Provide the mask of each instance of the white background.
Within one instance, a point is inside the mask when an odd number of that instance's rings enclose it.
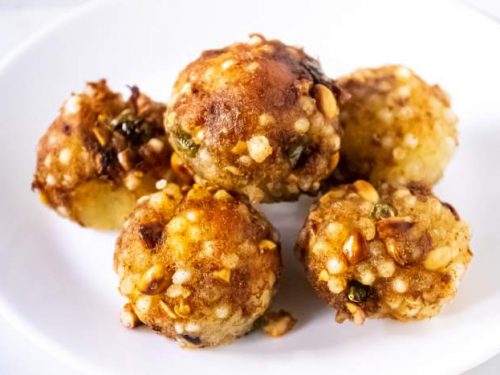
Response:
[[[87,0],[0,0],[0,59],[4,57],[9,51],[17,46],[27,37],[42,27],[53,22],[64,15],[68,11]],[[78,372],[45,353],[43,348],[39,348],[25,338],[0,317],[0,374],[77,374]],[[471,0],[468,2],[491,16],[500,20],[500,0]],[[488,362],[468,372],[467,375],[481,375],[500,374],[500,355]]]

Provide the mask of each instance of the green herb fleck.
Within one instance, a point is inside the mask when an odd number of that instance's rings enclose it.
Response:
[[[140,145],[144,144],[156,134],[154,125],[137,116],[129,110],[127,109],[111,121],[111,125],[114,131],[119,133],[125,137],[130,142],[134,145]]]
[[[186,154],[191,157],[194,157],[198,151],[199,150],[199,146],[195,144],[190,134],[187,133],[182,131],[180,131],[176,133],[176,142],[180,152],[182,152]]]
[[[371,291],[371,288],[355,280],[351,280],[349,284],[348,295],[348,299],[353,302],[359,303],[360,302],[365,302],[368,298]]]
[[[391,217],[396,216],[396,212],[394,208],[390,205],[385,203],[377,203],[374,207],[372,211],[372,215],[375,219],[379,219]]]
[[[300,158],[305,148],[303,144],[296,144],[288,149],[287,151],[287,155],[291,165],[292,169],[297,165]]]

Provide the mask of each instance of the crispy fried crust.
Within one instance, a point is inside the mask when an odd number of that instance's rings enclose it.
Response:
[[[114,265],[120,279],[120,293],[129,299],[135,312],[141,321],[160,333],[178,341],[182,346],[193,347],[215,346],[228,343],[248,332],[256,319],[263,315],[267,309],[274,293],[281,270],[280,246],[277,233],[268,221],[248,204],[232,196],[224,190],[211,190],[195,185],[185,196],[177,185],[170,184],[160,192],[141,198],[141,202],[125,223],[123,230],[117,241]]]
[[[60,114],[40,140],[38,145],[36,170],[32,187],[39,192],[42,201],[54,209],[61,215],[69,218],[84,226],[100,228],[117,228],[132,209],[138,197],[153,191],[157,179],[172,175],[169,166],[171,151],[163,126],[163,114],[165,106],[152,100],[133,87],[131,95],[127,101],[123,101],[120,95],[111,91],[107,86],[105,80],[88,83],[83,93],[71,95],[61,109]]]
[[[449,97],[436,85],[429,85],[413,72],[405,67],[396,65],[370,69],[362,69],[338,80],[339,85],[350,94],[350,98],[340,109],[340,121],[343,131],[340,167],[336,176],[340,180],[351,182],[358,178],[366,179],[374,183],[385,181],[392,183],[406,184],[412,181],[419,181],[431,185],[439,180],[458,143],[457,126],[457,119],[450,107]]]
[[[469,247],[470,235],[468,226],[460,220],[454,209],[448,204],[443,204],[427,189],[415,184],[406,187],[391,187],[385,183],[378,191],[365,181],[358,181],[351,185],[343,185],[333,189],[322,197],[313,207],[300,234],[297,249],[306,268],[309,280],[316,291],[325,301],[337,310],[337,320],[351,319],[360,325],[366,317],[385,317],[402,320],[430,318],[438,314],[442,306],[455,295],[460,279],[472,257]]]
[[[199,182],[205,181],[249,196],[252,201],[276,201],[294,199],[302,192],[313,193],[319,189],[321,181],[333,171],[337,163],[340,144],[337,116],[338,112],[337,101],[341,95],[335,83],[323,75],[317,61],[308,56],[300,49],[287,46],[278,41],[269,41],[258,35],[253,35],[248,43],[234,44],[222,49],[206,51],[180,73],[174,88],[165,119],[171,143],[182,159],[198,177]]]

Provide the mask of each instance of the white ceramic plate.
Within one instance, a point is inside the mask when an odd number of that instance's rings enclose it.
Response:
[[[0,311],[16,327],[59,358],[86,372],[206,374],[247,373],[377,373],[391,374],[452,373],[462,372],[500,351],[500,264],[498,220],[500,209],[500,142],[499,55],[500,29],[496,24],[462,5],[371,1],[351,3],[255,0],[242,3],[230,0],[215,2],[180,1],[168,4],[161,1],[92,3],[40,35],[13,54],[0,68],[0,162],[2,178],[0,200]],[[277,303],[299,317],[297,328],[282,339],[269,339],[255,332],[229,346],[211,350],[188,351],[146,329],[128,330],[120,326],[118,316],[122,301],[116,291],[117,281],[112,271],[112,253],[116,234],[86,230],[60,218],[42,206],[30,189],[37,140],[57,113],[60,103],[73,90],[81,90],[84,81],[107,77],[114,88],[124,89],[126,84],[136,84],[158,99],[166,100],[177,72],[203,50],[243,39],[254,30],[305,47],[310,54],[320,57],[326,72],[335,77],[358,67],[390,63],[406,63],[431,82],[438,82],[450,92],[461,121],[461,146],[437,191],[442,198],[453,203],[473,227],[475,257],[454,303],[433,321],[403,324],[384,320],[367,322],[362,328],[334,323],[333,313],[313,295],[291,253],[297,231],[309,203],[272,205],[263,208],[283,234],[286,271]]]

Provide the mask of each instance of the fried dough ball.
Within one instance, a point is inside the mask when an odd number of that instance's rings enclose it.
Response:
[[[234,197],[224,190],[211,190],[195,185],[185,196],[177,185],[169,183],[164,190],[140,199],[139,205],[126,222],[117,243],[114,264],[120,280],[119,292],[129,300],[122,313],[122,322],[132,328],[139,320],[156,331],[179,342],[182,346],[191,347],[215,346],[228,343],[247,333],[252,327],[254,322],[265,313],[273,296],[281,270],[280,248],[278,234],[268,221],[248,204]]]
[[[457,118],[451,109],[448,96],[436,85],[429,85],[408,68],[396,65],[370,69],[362,69],[340,79],[338,83],[352,97],[341,107],[340,120],[343,131],[340,170],[345,181],[353,181],[358,178],[366,179],[374,183],[382,181],[401,184],[417,181],[431,185],[439,180],[458,143],[457,126]]]
[[[408,187],[391,187],[385,183],[378,191],[368,182],[359,180],[351,185],[343,185],[333,189],[323,196],[312,209],[300,235],[298,249],[305,265],[309,281],[320,296],[337,311],[337,322],[350,319],[357,324],[363,323],[365,317],[405,320],[429,318],[438,314],[445,303],[452,299],[456,292],[460,279],[472,257],[469,247],[470,235],[468,226],[462,221],[451,205],[442,202],[422,185],[412,184]]]
[[[206,51],[180,73],[174,88],[165,119],[171,143],[182,160],[195,174],[199,183],[205,182],[244,194],[254,201],[263,201],[267,202],[296,199],[300,193],[315,193],[320,187],[320,182],[332,173],[338,162],[338,153],[340,145],[337,98],[340,94],[338,87],[322,73],[318,62],[307,55],[300,49],[288,46],[278,41],[271,41],[254,34],[247,43],[234,44],[222,49]]]
[[[138,198],[155,190],[155,183],[158,179],[167,177],[171,180],[174,176],[168,164],[172,153],[163,126],[164,105],[154,102],[134,87],[128,101],[124,101],[120,94],[112,92],[108,87],[105,80],[88,83],[83,93],[70,95],[61,109],[59,115],[38,143],[36,172],[34,177],[33,188],[39,192],[41,200],[61,215],[77,222],[83,226],[105,229],[118,228],[135,205]]]

